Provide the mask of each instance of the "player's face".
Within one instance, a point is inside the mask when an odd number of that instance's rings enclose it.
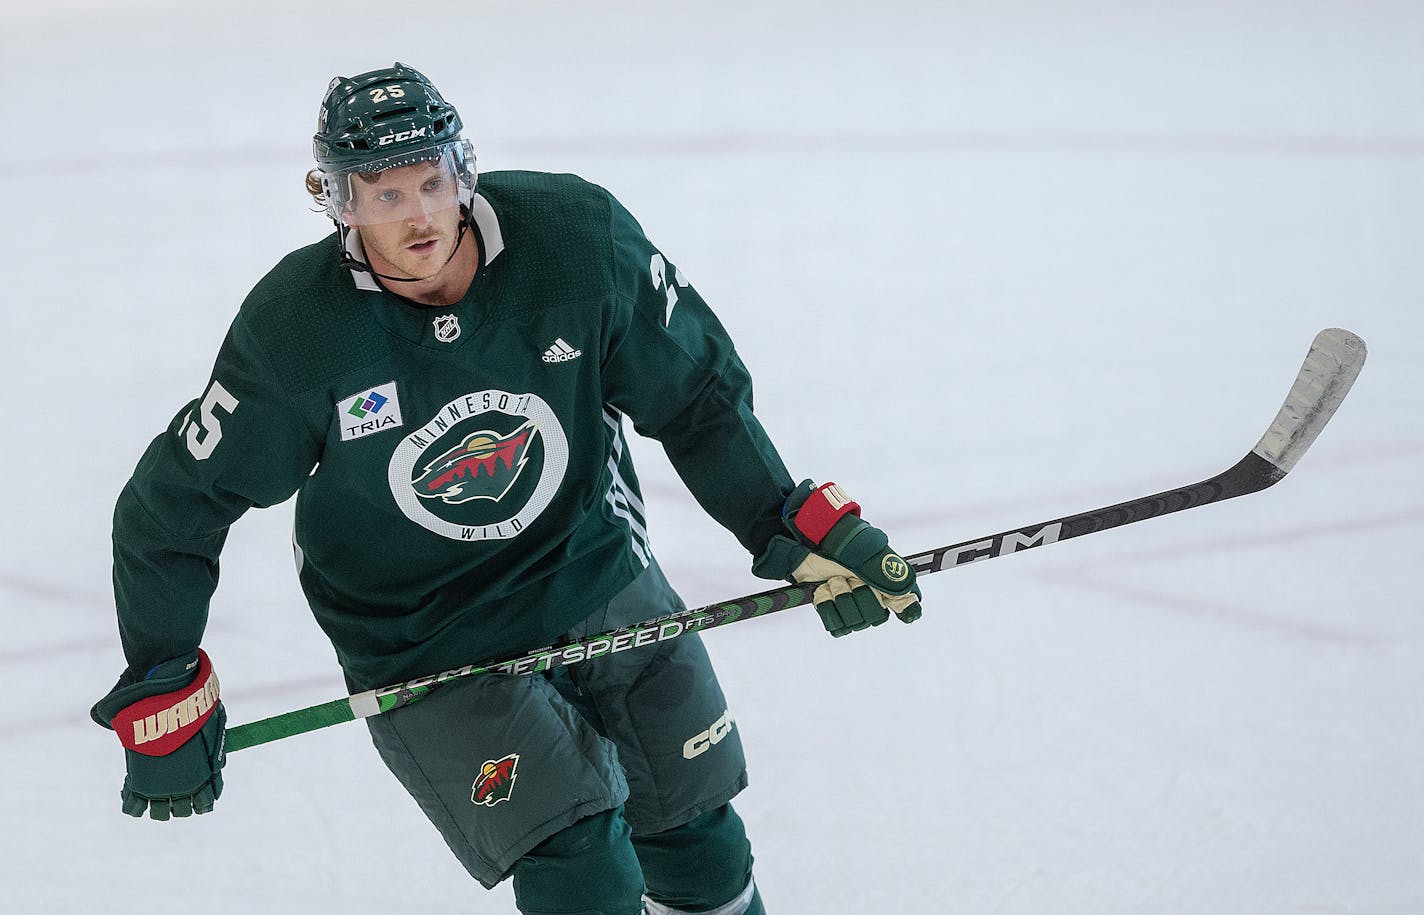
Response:
[[[353,199],[344,216],[348,224],[359,228],[362,244],[375,267],[377,260],[382,261],[380,272],[413,279],[427,279],[436,276],[451,258],[458,238],[460,218],[457,182],[448,165],[442,159],[370,173],[357,174],[351,181]]]

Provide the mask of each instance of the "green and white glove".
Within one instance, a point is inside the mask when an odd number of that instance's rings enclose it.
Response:
[[[913,622],[921,617],[920,594],[913,568],[889,546],[886,534],[860,518],[860,507],[832,482],[818,487],[808,480],[801,483],[788,498],[782,512],[783,522],[796,539],[776,535],[752,567],[760,577],[783,578],[799,583],[818,583],[812,599],[826,629],[835,637],[886,622],[892,612],[903,622]]]
[[[113,729],[125,749],[127,773],[121,793],[123,813],[140,818],[147,812],[155,821],[210,812],[222,791],[221,769],[225,763],[224,742],[226,715],[219,697],[219,684],[206,653],[200,650],[158,665],[141,681],[126,671],[112,691],[92,707],[91,717],[99,724]]]

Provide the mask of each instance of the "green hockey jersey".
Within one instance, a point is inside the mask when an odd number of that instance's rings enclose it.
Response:
[[[295,543],[301,587],[351,681],[366,689],[548,644],[607,601],[649,564],[650,555],[638,482],[624,444],[624,416],[639,433],[657,439],[699,503],[755,555],[780,529],[779,510],[793,482],[752,411],[751,380],[720,323],[679,271],[647,239],[634,218],[605,190],[573,176],[518,172],[484,174],[470,210],[481,263],[467,295],[452,307],[421,306],[385,291],[368,275],[341,266],[338,234],[285,257],[250,293],[232,324],[207,387],[148,448],[115,506],[115,597],[126,659],[137,675],[200,644],[226,531],[249,507],[273,505],[297,493]]]

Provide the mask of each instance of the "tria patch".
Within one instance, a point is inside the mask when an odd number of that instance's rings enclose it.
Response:
[[[499,803],[510,799],[517,776],[517,768],[519,756],[516,752],[498,760],[488,760],[483,763],[479,774],[472,786],[471,800],[474,804],[492,807]]]
[[[335,412],[341,431],[341,441],[348,441],[387,430],[401,427],[403,423],[397,390],[396,382],[392,381],[377,387],[364,390],[343,398],[336,404]]]

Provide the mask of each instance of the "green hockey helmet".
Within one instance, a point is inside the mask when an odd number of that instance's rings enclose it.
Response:
[[[332,80],[323,99],[312,149],[321,176],[329,215],[338,220],[350,196],[350,175],[357,172],[371,173],[437,159],[446,159],[459,180],[461,202],[468,205],[476,182],[475,158],[471,144],[460,136],[462,121],[454,106],[445,101],[434,85],[421,72],[398,62],[390,67]]]

